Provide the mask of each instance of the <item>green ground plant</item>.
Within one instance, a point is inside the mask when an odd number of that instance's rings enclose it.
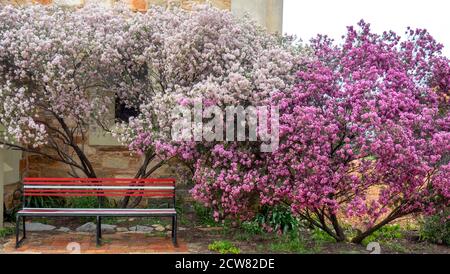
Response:
[[[400,225],[396,224],[394,225],[388,225],[383,227],[366,238],[362,243],[363,245],[367,245],[371,242],[381,242],[385,243],[391,240],[403,238],[403,234]]]
[[[299,234],[298,232],[289,232],[291,233],[284,234],[280,237],[276,238],[273,243],[271,243],[269,247],[270,251],[280,253],[297,253],[302,254],[309,253],[313,252],[307,246],[305,241],[304,240]]]
[[[317,228],[314,228],[311,233],[311,238],[316,242],[320,244],[325,243],[335,243],[336,241],[335,239],[328,234],[322,230]]]
[[[260,227],[270,227],[272,230],[277,232],[280,231],[284,234],[290,231],[294,231],[298,230],[300,224],[298,219],[292,215],[289,207],[280,205],[275,207],[269,207],[265,206],[261,209],[260,213],[256,216],[254,221],[259,224]]]
[[[25,201],[25,203],[26,207],[41,208],[56,208],[63,207],[65,204],[66,200],[59,197],[27,197]]]
[[[176,209],[178,216],[180,225],[187,226],[192,223],[191,222],[191,221],[187,219],[186,209],[186,205],[185,200],[183,196],[177,196],[176,205]]]
[[[247,222],[243,222],[241,225],[242,230],[247,234],[252,235],[259,235],[263,233],[264,233],[264,231],[260,224],[256,221],[245,221]]]
[[[208,226],[216,226],[217,224],[213,217],[213,213],[211,209],[206,207],[199,203],[194,203],[193,206],[197,219],[198,223],[202,225]]]
[[[208,246],[208,248],[210,251],[214,251],[219,253],[222,254],[238,254],[240,253],[240,249],[233,245],[231,242],[227,241],[214,241],[213,243]]]
[[[428,241],[434,243],[450,246],[450,220],[448,216],[450,216],[450,210],[448,207],[447,209],[433,216],[426,217],[421,221],[420,234],[420,239]]]
[[[8,227],[4,227],[6,228],[0,228],[0,239],[5,238],[9,236],[14,234],[14,228]]]
[[[393,251],[393,252],[402,253],[408,253],[408,249],[403,246],[402,244],[394,242],[384,242],[382,248],[387,248]]]

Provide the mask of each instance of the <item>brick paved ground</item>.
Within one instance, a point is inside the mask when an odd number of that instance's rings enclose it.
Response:
[[[167,237],[162,237],[150,236],[145,234],[131,233],[125,233],[107,234],[103,235],[104,243],[99,247],[96,246],[95,239],[95,235],[78,233],[61,233],[57,234],[49,233],[30,233],[27,238],[19,249],[14,249],[14,239],[10,239],[3,247],[3,253],[30,253],[53,254],[65,254],[76,253],[77,248],[77,244],[79,244],[81,254],[121,254],[125,253],[129,254],[138,253],[187,253],[188,249],[187,244],[180,238],[178,248],[173,246],[171,238]]]

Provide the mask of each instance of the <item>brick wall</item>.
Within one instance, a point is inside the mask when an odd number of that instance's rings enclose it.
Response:
[[[134,177],[140,166],[143,160],[141,156],[131,153],[126,146],[122,146],[117,143],[113,145],[101,144],[99,145],[90,143],[89,138],[89,134],[96,134],[92,131],[87,131],[87,135],[83,140],[80,135],[76,140],[79,147],[82,148],[85,154],[90,161],[98,177],[106,177],[127,178]],[[20,167],[23,176],[28,177],[67,177],[69,172],[73,172],[68,165],[51,160],[43,156],[24,152]],[[175,176],[170,170],[169,166],[164,166],[155,173],[155,177],[160,177]],[[56,120],[48,120],[47,122],[56,129],[59,125]],[[81,171],[75,170],[80,177],[86,176]],[[74,126],[70,120],[65,120],[69,127]],[[77,157],[70,151],[69,153],[73,154],[72,158],[76,161]],[[159,163],[156,160],[153,164]]]

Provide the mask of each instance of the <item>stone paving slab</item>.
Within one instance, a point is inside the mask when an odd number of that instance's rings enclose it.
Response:
[[[91,235],[76,233],[53,234],[45,233],[30,233],[20,248],[15,249],[15,240],[11,238],[3,247],[2,253],[27,253],[50,254],[75,254],[79,253],[84,254],[141,254],[164,253],[188,253],[188,245],[181,239],[178,240],[178,247],[173,246],[171,238],[167,237],[162,237],[150,236],[143,234],[129,234],[125,233],[108,235],[103,235],[103,244],[97,248],[95,241],[95,235]]]

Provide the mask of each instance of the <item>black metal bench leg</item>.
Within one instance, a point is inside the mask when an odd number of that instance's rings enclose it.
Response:
[[[23,215],[22,217],[18,215],[17,214],[16,221],[16,244],[15,248],[19,248],[21,244],[24,240],[26,237],[26,231],[25,218]],[[20,239],[19,240],[20,234],[20,221],[22,218],[23,232],[23,237]]]
[[[100,246],[101,244],[102,233],[101,228],[101,217],[98,216],[97,219],[97,227],[96,240],[97,246]]]
[[[174,246],[176,247],[178,246],[177,237],[177,216],[175,216],[177,215],[173,216],[172,221],[172,238]]]
[[[14,247],[18,248],[19,246],[19,228],[20,216],[17,215],[16,220],[16,246]]]
[[[22,220],[23,234],[23,239],[27,238],[26,237],[26,217],[24,216],[22,216]]]
[[[175,219],[172,215],[172,228],[171,235],[172,239],[173,239],[175,235],[174,236],[175,232],[174,234],[175,229],[174,231],[175,223]]]

